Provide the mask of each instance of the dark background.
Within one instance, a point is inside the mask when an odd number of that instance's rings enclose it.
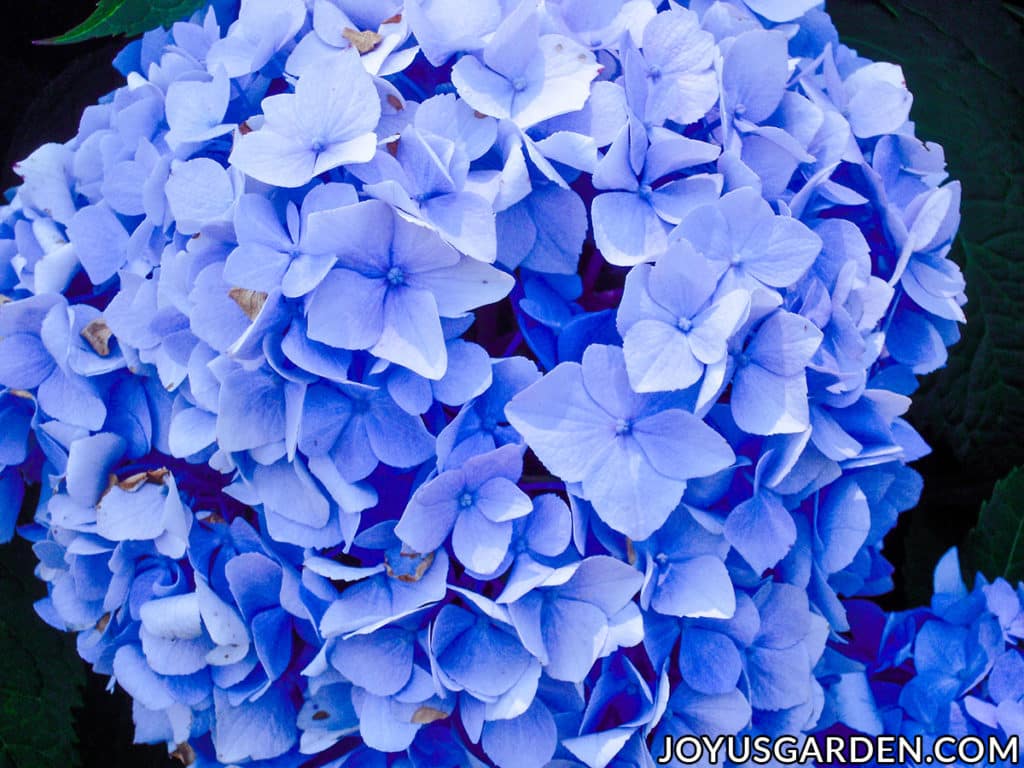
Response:
[[[866,55],[903,64],[916,101],[913,114],[920,137],[945,144],[952,177],[965,179],[965,198],[982,190],[966,183],[982,171],[970,163],[1004,163],[1011,187],[1003,196],[1015,205],[1024,204],[1011,189],[1020,189],[1022,155],[1020,139],[1021,28],[1012,3],[977,1],[951,4],[948,0],[913,0],[914,16],[903,15],[895,25],[891,15],[904,10],[882,0],[831,0],[827,5],[845,41]],[[963,413],[975,389],[986,385],[985,377],[972,369],[997,329],[1024,337],[1020,312],[995,326],[984,297],[972,296],[967,308],[968,328],[979,328],[954,351],[950,369],[934,376],[916,396],[910,419],[934,448],[934,453],[914,465],[926,479],[921,505],[903,516],[899,526],[887,539],[886,552],[897,569],[895,591],[880,602],[894,610],[926,602],[930,589],[931,567],[947,547],[963,542],[998,479],[1023,456],[1019,435],[1024,424],[1019,404],[1020,344],[1008,350],[1009,400],[988,407],[997,413],[978,427],[978,414]],[[24,0],[5,3],[0,32],[0,190],[18,183],[10,167],[45,141],[66,141],[75,134],[82,110],[123,81],[109,64],[125,41],[105,39],[68,46],[38,46],[30,41],[59,34],[85,18],[93,8],[92,0]],[[163,747],[133,747],[130,704],[123,692],[106,693],[106,680],[89,672],[75,721],[82,768],[152,768],[179,765],[166,757]],[[989,117],[1010,121],[1007,145],[1017,156],[996,153],[995,161],[983,156],[993,141],[979,134],[977,153],[955,151],[971,127],[944,117],[971,111],[954,78],[979,64],[999,75],[991,82],[978,81],[974,87],[990,89],[997,98],[1001,77],[1016,94],[1008,115]],[[902,49],[931,49],[930,35],[955,63],[910,61],[882,35],[872,39],[872,24],[898,31],[905,22],[918,40],[902,40]],[[968,292],[990,276],[967,268]],[[1004,14],[995,22],[1010,34],[992,36],[993,13]],[[929,13],[945,15],[942,23],[927,21]],[[964,252],[955,256],[964,265]]]

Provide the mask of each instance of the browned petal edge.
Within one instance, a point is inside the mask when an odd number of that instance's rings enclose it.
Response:
[[[242,288],[232,288],[227,295],[240,307],[245,315],[251,320],[255,320],[259,314],[266,302],[269,294],[263,291],[258,291]]]
[[[414,713],[411,720],[412,724],[429,724],[447,718],[450,714],[438,709],[425,705],[419,707]]]
[[[103,318],[97,318],[84,327],[80,334],[89,344],[96,353],[102,357],[106,357],[110,355],[110,339],[114,335]]]
[[[376,49],[383,40],[383,36],[376,32],[369,30],[361,31],[347,27],[342,31],[342,36],[352,44],[360,54],[366,54]]]
[[[419,564],[413,574],[396,575],[389,562],[385,561],[385,569],[388,576],[399,580],[406,583],[414,583],[420,581],[432,564],[434,560],[434,553],[432,552],[424,556]],[[410,553],[402,552],[400,556],[410,558],[416,558],[420,557],[420,553]]]
[[[184,742],[176,746],[178,747],[174,751],[170,753],[170,757],[175,759],[181,762],[183,766],[190,766],[196,762],[196,753],[188,742]]]

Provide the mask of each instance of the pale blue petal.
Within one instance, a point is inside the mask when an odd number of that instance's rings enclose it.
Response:
[[[272,687],[256,701],[233,706],[228,699],[228,695],[215,688],[214,693],[215,715],[212,733],[218,760],[224,763],[244,762],[248,759],[263,760],[274,758],[288,751],[296,741],[298,736],[295,721],[296,711],[286,687],[278,685]]]
[[[163,486],[145,483],[135,491],[126,491],[117,486],[113,487],[106,493],[97,506],[97,531],[104,537],[113,541],[142,541],[156,539],[165,531],[165,508],[167,504],[167,495]]]
[[[457,559],[471,571],[483,575],[492,574],[503,562],[512,538],[513,526],[511,522],[494,522],[475,509],[471,508],[460,513],[456,519],[452,533],[452,550]]]
[[[642,574],[629,564],[606,555],[599,555],[586,558],[576,568],[571,579],[558,589],[558,596],[587,602],[599,607],[607,616],[613,616],[627,606],[642,584]]]
[[[530,549],[538,554],[554,557],[565,551],[571,541],[572,525],[570,510],[561,498],[553,494],[545,494],[534,499],[532,513],[528,519],[525,536]]]
[[[123,455],[127,446],[124,440],[116,434],[102,433],[74,441],[69,448],[66,477],[67,493],[75,502],[84,506],[93,506],[98,502],[108,483],[110,470]]]
[[[746,351],[747,356],[759,366],[779,376],[785,377],[803,375],[805,369],[821,343],[823,336],[820,330],[806,318],[789,312],[781,311],[775,313],[762,324]]]
[[[675,327],[656,320],[641,320],[632,326],[625,335],[623,347],[625,362],[631,385],[636,392],[653,392],[685,389],[697,381],[703,373],[704,368],[692,353],[687,335]]]
[[[774,216],[760,221],[739,253],[743,267],[748,273],[765,284],[774,287],[788,287],[797,281],[808,269],[821,251],[822,241],[817,235],[796,219],[782,216]]]
[[[579,482],[588,474],[595,453],[611,443],[614,437],[613,421],[587,394],[583,385],[582,366],[572,363],[562,363],[540,380],[517,395],[505,408],[505,413],[513,427],[520,433],[548,469],[568,482]]]
[[[544,645],[550,658],[544,669],[547,675],[556,680],[578,683],[584,679],[599,656],[604,645],[608,630],[606,614],[594,605],[573,600],[557,600],[544,605],[542,626]]]
[[[501,75],[486,67],[475,56],[463,56],[452,70],[451,79],[460,97],[476,110],[483,114],[499,118],[510,118],[512,114],[512,106],[515,93],[512,83]]]
[[[871,512],[866,495],[854,481],[835,483],[829,491],[827,499],[820,507],[815,523],[822,550],[820,557],[821,567],[829,574],[840,571],[852,562],[865,541],[871,528]]]
[[[254,472],[253,483],[266,509],[288,520],[313,528],[321,528],[327,525],[331,515],[330,505],[301,461],[292,463],[280,462],[267,466],[258,466]]]
[[[512,116],[517,125],[525,129],[552,117],[577,111],[584,107],[590,95],[590,84],[601,68],[592,52],[569,38],[558,35],[545,35],[540,38],[540,71],[537,75],[540,87],[536,89],[528,87],[524,93],[513,95]]]
[[[298,81],[295,91],[295,109],[312,137],[322,139],[329,145],[341,145],[361,137],[373,136],[369,152],[339,160],[333,167],[344,162],[366,162],[372,157],[376,149],[376,138],[373,133],[381,117],[380,99],[371,77],[362,64],[356,50],[350,48],[340,56],[334,57]]]
[[[660,613],[679,617],[728,619],[735,613],[735,594],[731,579],[723,561],[712,555],[704,555],[690,559],[668,562],[660,569],[650,607]]]
[[[483,59],[487,67],[510,80],[525,74],[532,61],[537,57],[537,41],[540,29],[540,18],[536,7],[528,3],[522,3],[505,18],[485,48],[483,54]]]
[[[590,463],[582,485],[586,499],[590,500],[601,519],[611,527],[635,540],[645,539],[661,526],[681,499],[686,484],[684,480],[667,477],[655,470],[633,438],[616,437],[613,430],[609,430],[610,439],[604,448],[591,454],[588,458]],[[570,443],[565,449],[581,450]]]
[[[8,388],[23,390],[34,389],[50,376],[56,365],[53,359],[37,335],[26,333],[13,333],[9,335],[0,336],[0,384]]]
[[[651,204],[636,194],[621,192],[611,192],[600,195],[594,199],[591,210],[596,243],[605,259],[616,266],[631,266],[646,261],[652,261],[668,248],[667,226],[659,217]]]
[[[182,163],[173,163],[165,188],[169,207],[179,232],[188,235],[196,234],[205,226],[229,218],[235,197],[234,189],[228,172],[217,162],[208,158],[199,158]]]
[[[807,697],[808,680],[811,675],[811,670],[808,649],[801,644],[785,649],[774,649],[754,647],[748,653],[748,676],[750,683],[750,703],[756,709],[779,710],[803,704]]]
[[[251,372],[240,369],[229,374],[222,383],[219,399],[219,412],[217,418],[217,432],[221,448],[228,451],[238,451],[256,448],[284,439],[285,433],[285,407],[284,392],[281,379],[266,369]]]
[[[237,139],[229,159],[231,164],[253,178],[268,184],[288,188],[300,187],[313,178],[317,155],[308,144],[302,141],[301,137],[293,135],[286,136],[264,129],[241,136]]]
[[[475,492],[476,503],[475,507],[483,516],[496,523],[506,522],[529,514],[533,508],[530,498],[512,481],[503,477],[494,477],[482,484]]]
[[[254,242],[247,242],[240,245],[230,253],[224,265],[223,280],[233,286],[270,293],[278,288],[289,264],[288,256],[273,247]]]
[[[412,674],[414,645],[410,636],[403,630],[395,628],[384,628],[372,633],[337,641],[329,656],[332,665],[353,683],[378,696],[389,696],[395,694],[405,686]]]
[[[488,201],[474,193],[464,192],[456,194],[439,196],[422,202],[422,210],[425,217],[445,240],[466,255],[485,263],[493,263],[497,256],[497,236],[494,210]]]
[[[69,425],[78,426],[94,431],[99,430],[106,420],[107,410],[95,387],[91,382],[72,373],[65,373],[57,367],[47,379],[40,384],[37,395],[40,408],[52,417]]]
[[[495,720],[484,724],[481,743],[486,754],[501,768],[530,768],[547,764],[554,754],[558,739],[556,723],[549,710],[541,701],[535,699],[525,713],[511,720]]]
[[[656,470],[667,477],[683,480],[711,475],[732,465],[736,458],[727,441],[699,418],[688,412],[676,409],[670,409],[639,419],[633,425],[633,435],[647,459]]]
[[[461,405],[482,394],[490,387],[493,379],[491,360],[485,349],[478,345],[460,339],[448,343],[448,369],[444,377],[433,385],[434,398],[447,405]]]
[[[796,540],[796,527],[791,515],[776,495],[770,492],[763,492],[735,507],[726,518],[725,537],[758,574],[778,563],[788,552]]]
[[[68,238],[74,247],[78,258],[93,284],[99,285],[113,277],[126,260],[129,235],[110,207],[104,202],[96,205],[88,206],[79,210],[68,224]]]
[[[434,268],[408,276],[408,285],[429,290],[437,303],[437,310],[442,317],[454,318],[476,308],[498,302],[510,293],[516,280],[509,274],[487,264],[468,258],[462,258],[456,264],[449,266],[438,265]]]
[[[805,377],[801,375],[790,377],[779,376],[754,363],[737,369],[734,377],[731,404],[733,417],[740,428],[749,433],[765,435],[794,433],[802,431],[809,426],[808,391]]]
[[[788,77],[788,49],[786,37],[778,31],[754,30],[742,34],[735,38],[725,57],[722,74],[725,108],[737,116],[754,123],[760,123],[773,113],[782,99]]]
[[[386,281],[376,278],[370,278],[347,269],[335,269],[328,273],[308,302],[308,338],[332,347],[357,350],[370,348],[380,340],[385,326],[385,300],[388,294]]]
[[[888,133],[895,133],[909,118],[913,97],[904,84],[902,72],[898,66],[880,62],[862,67],[847,79],[845,85],[850,98],[846,108],[851,129],[856,137],[866,139]]]
[[[727,354],[727,343],[747,318],[750,310],[750,294],[742,290],[735,290],[719,298],[713,305],[695,318],[694,327],[689,335],[690,347],[695,357],[703,363],[709,365],[721,361]]]
[[[384,463],[394,467],[407,468],[419,465],[434,455],[434,439],[428,431],[419,417],[408,414],[401,409],[388,397],[381,393],[372,400],[372,406],[362,420],[367,440],[377,458]]]
[[[743,666],[741,656],[734,641],[726,635],[697,627],[686,627],[682,633],[678,657],[683,680],[692,688],[698,692],[711,695],[720,694],[727,694],[736,689]]]
[[[230,100],[230,80],[222,70],[218,70],[211,81],[198,81],[182,80],[171,83],[168,87],[165,101],[166,119],[170,129],[166,139],[173,148],[183,143],[204,142],[231,131],[234,126],[222,123]]]
[[[464,487],[460,473],[450,472],[442,475],[421,487],[412,497],[395,529],[395,535],[415,550],[422,553],[432,552],[442,544],[452,529],[459,513],[458,498]]]
[[[313,255],[309,254],[301,254],[294,259],[288,267],[280,283],[281,290],[283,295],[290,298],[301,297],[315,290],[330,271],[336,262],[336,257],[332,254]]]
[[[387,291],[383,308],[383,327],[379,338],[369,350],[377,356],[403,366],[429,379],[437,380],[443,377],[447,368],[447,348],[445,344],[436,301],[430,292],[410,287],[403,287]]]

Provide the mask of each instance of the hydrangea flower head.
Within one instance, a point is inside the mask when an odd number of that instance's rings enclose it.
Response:
[[[864,600],[892,587],[882,542],[921,490],[910,463],[928,449],[903,417],[918,376],[940,367],[963,319],[963,277],[948,255],[959,223],[960,185],[946,181],[941,149],[916,140],[900,68],[867,60],[843,46],[815,0],[477,0],[246,0],[213,5],[132,45],[116,60],[126,84],[86,112],[73,140],[41,147],[16,168],[24,181],[0,210],[0,541],[18,531],[33,541],[47,594],[36,610],[51,626],[78,634],[78,652],[132,695],[137,740],[165,744],[203,766],[557,768],[652,765],[665,735],[872,732],[1020,731],[1022,594],[1001,581],[967,590],[945,560],[930,609],[882,618]],[[31,520],[17,517],[31,486],[40,489]]]

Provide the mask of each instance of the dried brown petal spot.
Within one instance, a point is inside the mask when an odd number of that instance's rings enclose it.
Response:
[[[395,24],[400,23],[403,17],[401,12],[399,12],[385,20],[381,22],[382,25],[389,24]]]
[[[352,44],[360,54],[365,54],[370,52],[377,48],[383,40],[383,36],[371,30],[361,31],[350,28],[345,28],[341,35]]]
[[[628,537],[626,539],[626,548],[627,560],[630,565],[635,565],[637,561],[637,554],[634,546],[634,542]]]
[[[25,399],[29,399],[30,400],[34,399],[32,394],[26,390],[16,389],[10,389],[7,394]]]
[[[321,721],[329,719],[330,715],[328,712],[322,710],[315,712],[312,716],[313,721]]]
[[[229,296],[242,310],[245,315],[251,320],[255,320],[266,303],[268,296],[267,292],[253,290],[241,288],[234,288],[229,291]]]
[[[483,119],[487,117],[487,115],[486,114],[476,110],[474,112],[474,117],[478,119]]]
[[[98,621],[95,626],[96,630],[103,634],[108,625],[111,619],[111,614],[108,612],[103,615]]]
[[[203,522],[213,525],[220,524],[224,524],[227,522],[225,518],[217,512],[213,512],[203,519]]]
[[[176,749],[170,755],[170,757],[178,760],[186,767],[194,764],[196,760],[196,755],[193,749],[187,741],[178,745]]]
[[[11,298],[5,295],[1,294],[0,295],[0,306],[11,302],[12,300]]]
[[[412,574],[396,574],[389,563],[385,561],[385,569],[388,576],[399,580],[406,583],[414,583],[420,581],[432,564],[434,560],[434,553],[432,552],[424,556]],[[403,551],[402,556],[413,558],[418,557],[419,553],[404,553]]]
[[[399,145],[399,140],[395,140],[387,143],[386,146],[387,151],[394,157],[398,157],[397,156]]]
[[[171,472],[166,468],[155,469],[137,473],[115,483],[119,488],[128,492],[134,492],[147,483],[151,484],[162,485],[165,479]]]
[[[397,111],[401,111],[404,110],[404,104],[398,97],[393,94],[388,94],[386,98],[389,105]]]
[[[85,339],[96,353],[102,357],[106,357],[110,355],[110,339],[114,335],[106,323],[102,318],[97,318],[84,327],[80,335]]]
[[[254,131],[247,121],[243,121],[238,127],[240,134],[244,136]]]
[[[429,724],[447,718],[449,713],[427,706],[420,706],[414,713],[411,720],[411,724]]]

